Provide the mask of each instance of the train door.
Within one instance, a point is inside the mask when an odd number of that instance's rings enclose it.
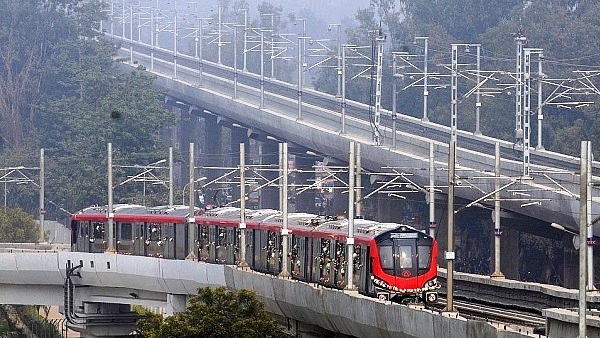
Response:
[[[246,262],[249,266],[254,267],[254,256],[253,252],[254,246],[254,230],[250,229],[246,229],[245,232],[246,242]]]
[[[360,278],[358,284],[358,289],[359,293],[370,296],[375,296],[375,289],[373,284],[371,280],[372,272],[372,264],[370,254],[370,247],[368,246],[363,247],[365,248],[361,248],[361,252],[359,257],[360,265],[360,272],[359,274]]]
[[[280,254],[282,249],[281,246],[281,238],[278,233],[272,231],[268,231],[268,246],[267,250],[268,254],[267,259],[267,271],[272,274],[278,274],[281,270],[281,259]]]
[[[253,248],[254,264],[254,268],[258,271],[266,271],[266,266],[267,246],[268,240],[266,236],[266,230],[254,230]]]
[[[417,275],[417,262],[416,241],[414,240],[393,239],[394,245],[394,267],[395,285],[398,285],[401,281],[397,279],[416,277]]]
[[[227,251],[226,264],[238,264],[238,254],[237,250],[238,244],[236,232],[237,228],[233,227],[227,227],[226,230],[227,241],[226,245]]]
[[[104,222],[92,222],[91,225],[92,230],[91,231],[91,237],[90,242],[91,246],[89,252],[100,253],[105,251],[105,247],[107,238],[107,233],[105,236],[105,226]]]
[[[147,255],[151,257],[163,257],[162,243],[158,243],[161,241],[161,224],[155,223],[150,223],[148,226],[148,231],[146,245],[147,251]]]
[[[208,261],[210,257],[209,252],[210,252],[210,248],[209,233],[208,226],[204,225],[200,225],[198,229],[198,256],[200,261]]]
[[[133,241],[132,240],[132,223],[127,223],[117,222],[117,234],[116,249],[117,253],[120,252],[132,252]]]
[[[145,256],[145,223],[133,223],[133,227],[132,229],[134,236],[132,247],[132,254],[140,256]]]
[[[174,225],[175,229],[174,236],[174,241],[175,259],[183,259],[187,256],[186,247],[187,242],[186,239],[186,225],[182,223],[178,223]]]
[[[362,270],[364,269],[364,264],[362,264],[361,259],[363,248],[361,245],[354,245],[354,250],[353,256],[351,260],[353,267],[353,276],[352,280],[354,288],[359,287],[360,287]]]
[[[293,278],[301,279],[301,274],[302,264],[300,256],[300,244],[302,240],[302,237],[292,235],[292,244],[290,248],[290,260],[289,264],[290,264],[289,270]]]
[[[208,239],[209,243],[209,252],[208,262],[213,263],[215,263],[217,258],[216,253],[216,242],[218,237],[217,228],[215,225],[209,225],[208,228],[209,235]]]
[[[322,253],[321,240],[320,238],[312,238],[311,245],[311,264],[312,270],[311,268],[310,282],[319,283],[321,276],[321,272],[323,261]]]
[[[162,235],[158,243],[162,245],[163,251],[162,253],[164,258],[171,259],[175,257],[174,236],[174,224],[170,223],[171,224],[163,224],[162,229]]]
[[[227,264],[229,240],[228,235],[227,228],[222,227],[218,227],[217,230],[218,235],[216,242],[216,262],[220,264]]]
[[[300,270],[302,278],[306,281],[310,280],[311,270],[313,263],[311,255],[312,249],[310,245],[312,241],[309,237],[302,237],[302,239],[299,248],[299,254],[300,260],[302,265]]]
[[[335,263],[333,253],[335,249],[335,242],[330,239],[320,239],[319,256],[319,283],[328,286],[334,285],[333,276],[333,271]]]
[[[334,257],[331,263],[332,274],[331,285],[337,288],[344,288],[346,284],[345,275],[346,277],[346,247],[345,242],[335,241],[331,241],[335,243],[334,245],[335,251],[331,252],[334,256]]]

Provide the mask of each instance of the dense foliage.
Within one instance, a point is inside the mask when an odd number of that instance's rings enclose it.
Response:
[[[591,77],[590,89],[568,96],[570,101],[582,103],[565,106],[551,103],[557,95],[555,83],[582,87],[581,83],[557,79],[574,79],[582,75],[577,70],[600,71],[597,56],[600,52],[600,43],[597,38],[600,31],[600,2],[573,0],[494,1],[472,0],[372,0],[370,7],[357,11],[358,26],[346,30],[349,43],[361,46],[372,46],[373,35],[369,33],[379,28],[386,38],[386,53],[384,69],[390,69],[391,52],[406,52],[416,57],[410,60],[422,69],[423,40],[415,40],[416,36],[429,38],[429,73],[449,74],[448,68],[451,62],[450,44],[481,44],[481,67],[484,76],[495,70],[502,71],[487,82],[485,87],[491,87],[494,83],[514,83],[515,79],[507,74],[516,72],[516,36],[526,37],[525,48],[542,48],[544,56],[543,110],[544,114],[542,144],[547,149],[578,156],[581,140],[592,140],[594,152],[600,155],[600,121],[597,104],[588,105],[584,102],[598,101],[598,95],[591,88],[599,86],[597,76]],[[515,102],[514,87],[507,87],[481,98],[481,130],[483,134],[515,142]],[[398,78],[398,112],[421,118],[423,90],[421,76],[410,74]],[[445,125],[450,125],[450,107],[449,78],[432,78],[429,83],[428,116],[431,121]],[[475,96],[467,94],[474,84],[467,84],[465,71],[459,81],[458,125],[460,129],[475,131]],[[352,77],[358,72],[349,60],[347,89],[347,97],[366,102],[373,102],[370,80]],[[537,119],[535,115],[537,106],[537,56],[534,57],[531,132],[532,145],[537,145]],[[336,92],[333,85],[336,73],[324,68],[314,86],[329,93]],[[391,109],[392,88],[390,72],[384,72],[382,103],[385,108]],[[469,53],[460,48],[458,64],[474,66],[474,47]]]
[[[140,309],[143,318],[138,322],[138,328],[142,335],[149,338],[167,338],[174,337],[185,338],[200,337],[223,338],[235,337],[252,338],[266,338],[285,337],[276,323],[272,320],[264,309],[264,304],[257,300],[253,292],[246,290],[232,291],[222,287],[216,289],[206,288],[198,288],[198,295],[192,297],[185,312],[164,318],[159,315]]]
[[[117,45],[100,37],[99,22],[106,13],[104,2],[75,0],[24,1],[0,0],[0,155],[0,166],[10,167],[21,166],[35,168],[39,166],[39,148],[45,148],[45,195],[53,197],[46,201],[49,217],[65,216],[64,211],[74,211],[107,199],[107,143],[113,143],[115,164],[148,164],[166,156],[167,150],[160,137],[164,127],[173,123],[173,116],[163,109],[160,93],[152,89],[153,78],[142,68],[132,71],[118,71]],[[39,209],[36,184],[8,184],[9,205],[17,205],[35,215]],[[129,202],[134,201],[142,188],[140,184],[120,191],[118,196]],[[29,183],[39,182],[39,170],[28,173]],[[117,167],[115,171],[116,183],[124,172]],[[152,196],[152,186],[146,194]]]
[[[37,241],[39,237],[39,227],[32,216],[17,208],[0,208],[0,243],[29,243]]]

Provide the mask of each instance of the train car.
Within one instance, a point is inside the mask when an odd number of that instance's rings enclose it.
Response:
[[[187,218],[189,211],[188,206],[171,206],[147,207],[139,205],[117,204],[113,206],[114,248],[117,253],[165,258],[184,259],[188,252],[186,237],[187,233]],[[71,220],[71,246],[73,251],[88,252],[105,252],[108,248],[108,219],[107,206],[92,206],[73,214]]]
[[[437,242],[424,232],[404,224],[384,223],[361,219],[354,219],[353,257],[347,257],[348,220],[305,213],[290,213],[287,218],[288,224],[288,270],[294,279],[339,289],[346,289],[348,264],[352,264],[352,282],[361,294],[404,303],[437,301],[437,291],[440,286],[437,280]],[[185,206],[170,206],[150,207],[120,204],[114,206],[115,248],[118,253],[149,256],[182,260],[193,249],[199,261],[215,264],[238,264],[240,260],[240,208],[225,207],[209,210],[201,214],[196,210],[194,219],[195,247],[188,248],[189,225],[188,220],[189,208]],[[245,260],[253,270],[276,275],[283,271],[283,216],[278,210],[246,210],[246,229],[245,233],[246,253]],[[107,248],[108,235],[107,226],[107,207],[94,206],[74,214],[72,218],[72,247],[73,251],[104,252]]]

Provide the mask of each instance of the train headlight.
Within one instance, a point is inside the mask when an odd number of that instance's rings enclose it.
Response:
[[[426,282],[425,286],[426,290],[428,288],[437,288],[438,286],[437,278],[434,278]]]

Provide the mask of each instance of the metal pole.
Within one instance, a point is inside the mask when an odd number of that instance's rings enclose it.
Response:
[[[244,42],[243,49],[244,47],[243,60],[243,71],[246,72],[247,70],[247,36],[248,24],[247,19],[248,9],[245,9],[244,12]]]
[[[448,225],[447,252],[444,254],[447,261],[447,305],[444,311],[451,312],[455,312],[453,304],[453,291],[454,261],[455,257],[454,246],[454,222],[455,218],[454,199],[455,171],[456,141],[450,141],[449,147],[448,180],[448,203],[447,207],[448,213]]]
[[[523,137],[522,134],[523,133],[522,126],[522,105],[523,73],[522,69],[523,61],[523,46],[526,42],[526,38],[520,35],[516,37],[517,45],[516,72],[516,79],[515,112],[515,137],[517,142]]]
[[[40,241],[45,241],[45,200],[45,167],[44,152],[44,148],[41,148],[40,153],[40,176],[39,183],[40,187],[39,200],[39,216],[40,228],[41,234]]]
[[[537,129],[538,135],[537,145],[536,150],[544,150],[542,142],[542,130],[543,114],[542,110],[543,108],[542,85],[543,75],[542,68],[543,54],[541,51],[538,56],[538,96],[537,115],[538,125]]]
[[[173,170],[173,147],[169,147],[169,205],[172,206],[174,202],[173,197],[174,199],[173,182],[174,173]]]
[[[348,206],[348,234],[346,243],[347,247],[347,252],[346,259],[347,265],[346,274],[347,280],[346,289],[350,290],[354,289],[353,280],[353,267],[354,245],[354,210],[355,196],[354,192],[355,186],[355,172],[356,168],[355,161],[355,141],[350,141],[349,166],[349,190],[348,197],[349,201]]]
[[[435,218],[435,166],[434,159],[435,161],[434,152],[434,143],[430,141],[429,146],[429,192],[428,196],[429,212],[429,235],[434,239],[437,225]]]
[[[288,270],[289,261],[288,252],[288,242],[289,238],[288,223],[288,154],[288,145],[289,144],[285,143],[280,144],[282,151],[282,189],[281,187],[282,193],[281,209],[283,216],[283,221],[281,233],[282,243],[282,270],[279,276],[282,277],[290,277],[290,274]]]
[[[115,253],[113,238],[114,238],[114,229],[113,222],[114,218],[113,203],[113,183],[112,160],[112,143],[108,143],[108,179],[108,199],[107,216],[108,236],[107,243],[108,241],[107,253]]]
[[[504,278],[504,276],[501,272],[501,237],[500,237],[502,233],[501,228],[501,221],[500,214],[501,210],[500,195],[500,182],[499,178],[501,174],[500,169],[501,171],[500,143],[496,141],[495,148],[495,174],[496,178],[495,183],[495,188],[496,192],[494,198],[494,236],[494,271],[491,276],[493,278]]]
[[[530,157],[530,121],[531,99],[531,49],[524,49],[524,91],[523,114],[523,177],[529,177]]]
[[[586,262],[587,258],[587,250],[583,250],[587,246],[585,234],[587,233],[588,222],[587,217],[587,213],[588,177],[588,163],[589,153],[591,145],[591,141],[581,141],[581,152],[580,165],[581,169],[580,178],[580,211],[579,248],[580,246],[579,255],[579,337],[582,338],[587,337],[586,330],[587,330],[586,323],[587,308],[586,289],[587,280],[586,276],[587,272],[587,266]]]
[[[341,134],[345,133],[345,124],[346,104],[346,99],[345,90],[346,92],[345,83],[345,61],[346,49],[344,46],[342,49],[342,64],[341,71],[342,75],[341,94]]]
[[[270,76],[272,79],[276,79],[275,70],[274,71],[275,61],[275,51],[274,47],[275,39],[274,16],[274,14],[271,14],[271,31],[272,29],[271,36],[271,57],[270,55],[271,61],[271,72]]]
[[[218,40],[217,44],[218,48],[218,64],[222,64],[221,59],[221,51],[222,43],[221,39],[222,29],[222,0],[219,0],[218,11]]]
[[[586,196],[586,220],[587,230],[586,234],[587,250],[587,290],[595,290],[594,281],[594,262],[593,257],[595,241],[593,237],[592,211],[592,190],[588,188]],[[586,163],[587,179],[587,185],[590,186],[592,181],[592,156],[591,142],[589,142],[585,165]],[[582,200],[583,196],[581,196]]]
[[[234,93],[233,98],[237,100],[237,86],[238,78],[237,57],[237,25],[234,25],[233,34],[234,64],[233,68],[234,74],[233,73],[234,79]]]
[[[241,142],[239,146],[240,148],[240,156],[239,160],[240,164],[240,221],[239,225],[240,233],[240,255],[238,267],[244,268],[248,267],[246,260],[246,228],[245,217],[246,211],[245,174],[245,143]]]
[[[478,43],[478,45],[476,45],[476,65],[477,69],[476,70],[477,85],[476,94],[476,123],[474,135],[481,135],[480,126],[480,106],[481,108],[480,93],[481,80],[480,71],[480,53],[481,47]]]
[[[429,121],[427,112],[428,98],[428,37],[423,37],[424,43],[424,83],[423,98],[424,96],[423,105],[423,116],[422,121],[426,122]]]
[[[185,260],[197,260],[197,257],[195,253],[195,248],[196,244],[195,237],[195,206],[194,192],[195,168],[194,143],[189,143],[189,201],[188,224],[188,246],[189,252]]]
[[[342,72],[341,67],[341,55],[339,55],[343,52],[341,51],[342,47],[341,42],[341,24],[337,24],[337,31],[338,49],[337,54],[338,52],[337,59],[337,80],[338,84],[337,91],[337,97],[340,97],[341,93]]]
[[[261,30],[261,34],[260,63],[260,104],[259,108],[264,108],[264,32],[265,31]]]
[[[454,44],[452,46],[452,53],[451,76],[451,137],[450,142],[457,142],[457,111],[458,97],[457,86],[458,64],[458,46]]]
[[[177,59],[178,55],[177,46],[177,11],[175,11],[174,14],[174,29],[173,38],[174,42],[173,47],[173,56],[174,74],[174,78],[177,78]]]
[[[203,52],[202,44],[203,34],[202,27],[203,23],[202,19],[199,19],[199,32],[198,53],[198,61],[199,83],[202,84],[203,80],[203,55],[202,50]]]
[[[298,37],[298,80],[297,78],[298,84],[297,94],[298,96],[298,114],[297,118],[299,121],[302,117],[302,88],[303,90],[302,67],[303,63],[302,62],[302,52],[301,45],[303,41],[303,37]]]
[[[156,29],[154,19],[154,9],[150,9],[151,16],[151,20],[150,24],[151,32],[150,31],[151,39],[151,44],[150,48],[151,52],[151,61],[150,59],[151,64],[150,69],[154,71],[154,59],[155,39]]]
[[[130,63],[133,64],[133,8],[134,7],[130,6],[130,48]]]
[[[392,148],[396,149],[397,134],[396,136],[397,128],[396,124],[397,118],[397,82],[396,75],[397,63],[396,56],[394,53],[393,58],[393,63],[392,67],[393,71],[392,78],[392,110],[391,114],[392,124]]]
[[[355,184],[356,189],[355,204],[355,212],[356,218],[362,218],[362,181],[361,176],[362,172],[361,149],[361,143],[355,143],[355,156],[356,160],[355,167],[356,165]]]

